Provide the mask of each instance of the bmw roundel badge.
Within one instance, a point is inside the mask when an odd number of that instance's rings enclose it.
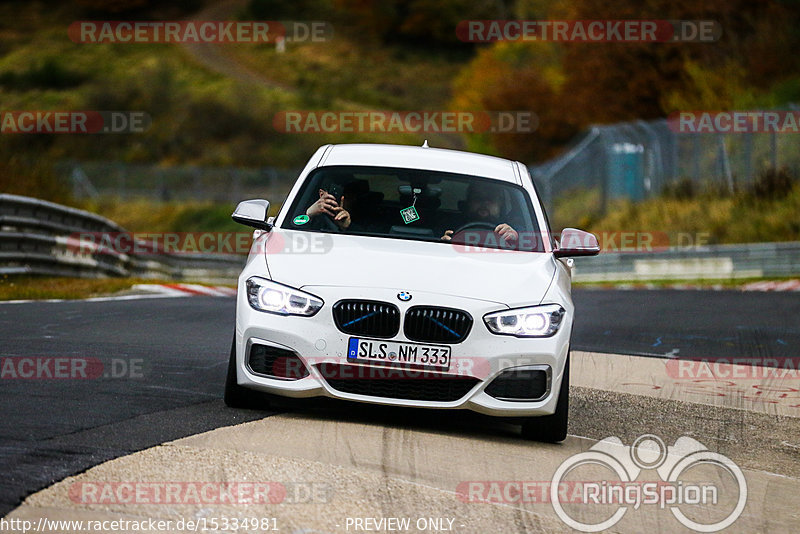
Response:
[[[408,292],[403,291],[403,292],[398,293],[397,298],[402,301],[406,302],[411,300],[412,299],[412,295]]]

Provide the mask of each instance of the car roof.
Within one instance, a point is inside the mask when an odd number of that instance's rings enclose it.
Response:
[[[319,166],[350,165],[408,168],[440,171],[498,179],[518,184],[519,178],[515,171],[515,163],[509,160],[491,156],[454,150],[402,145],[378,144],[342,144],[329,146]]]

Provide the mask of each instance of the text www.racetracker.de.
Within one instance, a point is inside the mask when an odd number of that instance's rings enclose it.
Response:
[[[41,517],[34,521],[18,518],[0,518],[0,531],[9,532],[60,532],[65,531],[110,532],[159,531],[172,532],[237,531],[247,529],[255,531],[279,531],[279,526],[275,517],[204,517],[193,519],[156,519],[152,518],[137,520],[122,519],[106,520],[52,520],[45,517]]]

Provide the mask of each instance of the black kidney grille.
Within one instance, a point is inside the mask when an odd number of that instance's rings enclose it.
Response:
[[[341,392],[375,397],[438,402],[453,402],[465,396],[480,380],[473,377],[394,369],[389,371],[362,366],[343,365],[331,363],[325,363],[317,366],[327,383],[333,388]]]
[[[348,334],[387,338],[394,337],[399,332],[400,318],[399,309],[394,305],[384,302],[361,300],[343,300],[336,303],[333,308],[333,315],[336,326],[341,331]]]
[[[440,343],[458,343],[464,340],[472,327],[473,319],[467,312],[455,309],[438,307],[416,306],[411,308],[406,312],[404,326],[404,334],[408,339],[416,341]]]

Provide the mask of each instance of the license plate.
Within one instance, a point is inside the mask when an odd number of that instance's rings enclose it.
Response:
[[[376,363],[395,366],[406,367],[430,368],[445,371],[449,370],[451,359],[451,348],[447,346],[441,346],[381,340],[357,338],[349,338],[347,357],[350,362]]]

